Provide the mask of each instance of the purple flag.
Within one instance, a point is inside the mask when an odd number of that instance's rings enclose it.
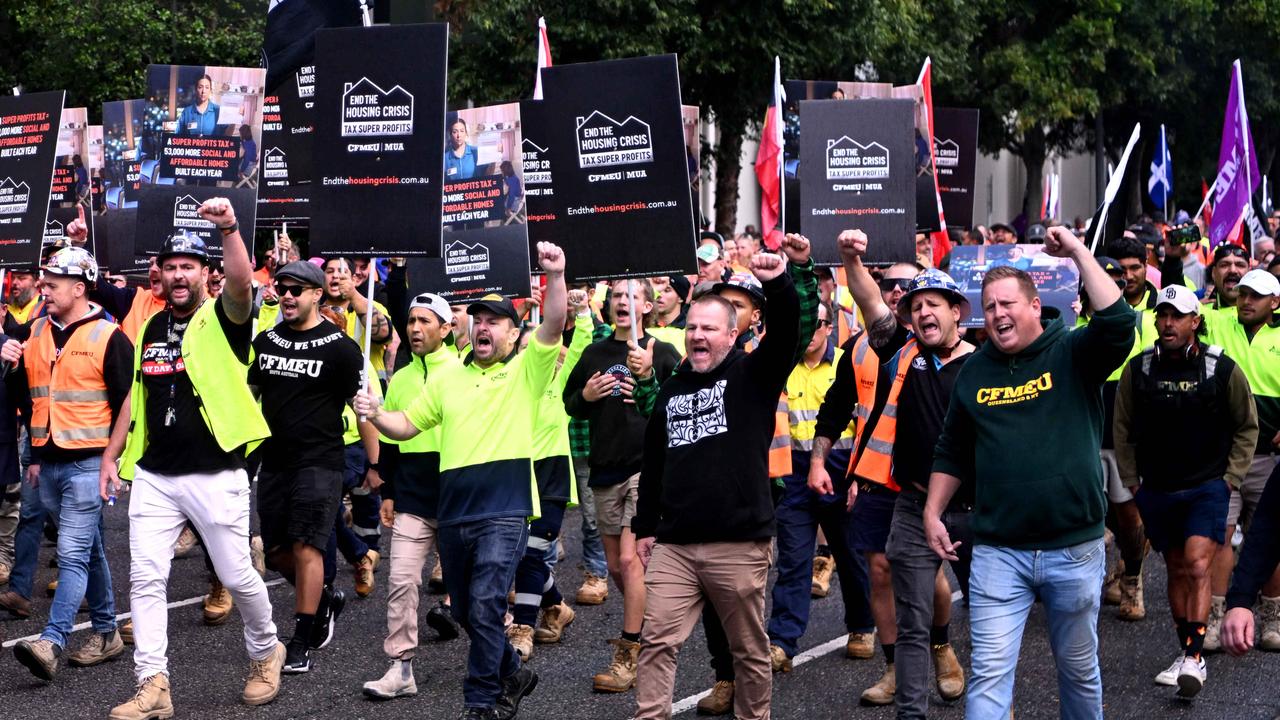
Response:
[[[1240,61],[1236,60],[1233,65],[1219,158],[1219,169],[1214,188],[1214,210],[1209,231],[1211,247],[1215,247],[1229,238],[1243,217],[1254,190],[1261,181],[1244,99]]]

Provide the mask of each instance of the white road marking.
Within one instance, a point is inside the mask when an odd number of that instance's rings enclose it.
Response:
[[[170,609],[193,605],[204,601],[205,595],[169,603],[165,606]],[[31,635],[3,642],[3,648],[10,648],[22,641],[34,641],[40,639],[41,633]],[[83,622],[72,626],[72,633],[92,627],[92,622]],[[130,619],[132,616],[131,612],[126,612],[116,616],[117,623]],[[265,583],[268,588],[285,582],[283,578],[277,578]]]

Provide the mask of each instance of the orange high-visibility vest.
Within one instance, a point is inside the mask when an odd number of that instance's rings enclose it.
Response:
[[[139,340],[138,335],[144,323],[152,316],[166,307],[166,301],[155,296],[149,287],[137,289],[128,314],[120,322],[121,329],[135,346]]]
[[[775,414],[775,429],[770,444],[768,455],[768,462],[769,478],[775,478],[790,476],[793,471],[791,451],[791,442],[788,401],[785,392],[779,398]]]
[[[891,387],[876,424],[864,448],[863,439],[864,425],[860,425],[855,447],[862,450],[850,463],[851,473],[858,478],[881,484],[896,492],[900,489],[893,477],[892,459],[893,447],[896,437],[897,403],[910,363],[919,355],[916,339],[910,338],[895,356],[894,373]]]
[[[112,416],[103,369],[109,339],[116,326],[105,319],[83,324],[75,329],[60,353],[56,350],[49,318],[42,317],[33,322],[31,338],[24,352],[32,402],[31,441],[34,446],[43,447],[52,439],[58,447],[70,450],[97,449],[105,448],[110,437]]]

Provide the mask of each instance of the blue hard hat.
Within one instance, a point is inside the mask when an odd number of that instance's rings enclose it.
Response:
[[[905,324],[910,323],[910,300],[913,295],[920,292],[931,291],[939,292],[962,307],[962,317],[967,317],[970,310],[970,303],[953,278],[946,273],[934,268],[930,268],[921,272],[912,279],[903,295],[898,302],[898,314],[901,321]]]

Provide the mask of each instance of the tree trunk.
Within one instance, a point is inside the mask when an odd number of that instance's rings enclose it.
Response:
[[[715,165],[715,230],[725,236],[731,235],[735,230],[737,222],[736,216],[739,196],[739,176],[741,169],[741,154],[746,122],[735,118],[723,117],[717,114],[717,142],[712,153]]]
[[[1041,220],[1040,209],[1043,199],[1043,171],[1047,153],[1043,131],[1038,127],[1025,132],[1022,144],[1022,157],[1026,174],[1024,197],[1022,212],[1028,226]]]

